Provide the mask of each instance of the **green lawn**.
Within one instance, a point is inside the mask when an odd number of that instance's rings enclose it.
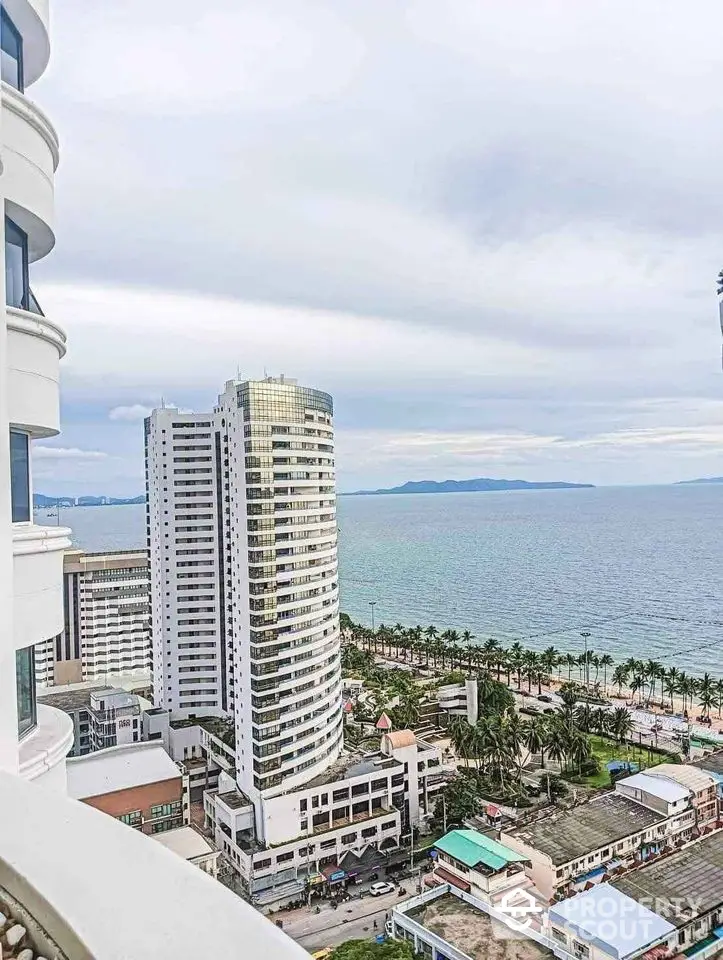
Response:
[[[592,788],[597,788],[610,785],[610,776],[605,764],[612,760],[623,760],[638,763],[641,770],[659,763],[672,760],[672,758],[659,753],[649,752],[647,748],[625,744],[621,746],[612,740],[595,735],[589,735],[591,747],[601,766],[601,772],[593,776],[580,778],[574,775],[565,776],[570,780]]]

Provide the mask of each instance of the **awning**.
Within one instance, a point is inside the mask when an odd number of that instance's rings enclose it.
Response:
[[[382,867],[387,862],[387,858],[383,851],[378,850],[372,846],[368,846],[361,855],[357,855],[350,851],[348,851],[341,857],[339,866],[345,870],[348,875],[352,876],[362,872],[368,871]]]
[[[462,880],[455,875],[440,867],[435,867],[434,875],[443,881],[466,892],[470,892],[471,888],[470,884]]]
[[[346,872],[337,864],[330,864],[322,868],[323,877],[330,883],[338,882],[346,878]]]

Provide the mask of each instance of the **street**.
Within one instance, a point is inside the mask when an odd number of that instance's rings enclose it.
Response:
[[[399,896],[398,888],[392,893],[376,897],[366,896],[362,899],[354,899],[333,910],[327,902],[323,902],[319,913],[315,913],[315,907],[282,912],[269,917],[272,921],[278,919],[282,921],[284,931],[308,951],[314,951],[330,946],[335,946],[349,939],[371,939],[377,934],[383,933],[386,916],[392,907],[417,893],[411,887],[407,887],[407,896]],[[378,926],[374,930],[375,919]]]

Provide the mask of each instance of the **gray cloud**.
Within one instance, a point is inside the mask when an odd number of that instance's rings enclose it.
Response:
[[[381,430],[393,436],[484,434],[563,438],[535,455],[548,473],[578,462],[587,479],[640,480],[661,471],[652,443],[632,444],[635,456],[613,457],[610,448],[630,450],[630,431],[698,429],[721,389],[713,282],[723,247],[723,206],[719,158],[723,152],[719,99],[721,7],[706,0],[689,9],[655,0],[523,1],[507,5],[481,0],[388,2],[293,0],[128,1],[111,9],[67,0],[55,13],[52,70],[31,92],[47,109],[61,131],[57,251],[37,269],[42,296],[72,335],[65,373],[64,444],[103,446],[134,459],[132,469],[108,462],[108,482],[137,483],[139,412],[167,395],[196,410],[208,405],[238,364],[247,376],[280,369],[335,392],[340,427],[360,442]],[[374,467],[361,447],[346,446],[349,481],[385,483],[383,458]],[[691,468],[718,473],[716,446],[703,443]],[[573,440],[607,436],[619,439],[575,448]],[[416,461],[395,459],[396,469],[416,469]],[[446,442],[443,463],[456,466]]]

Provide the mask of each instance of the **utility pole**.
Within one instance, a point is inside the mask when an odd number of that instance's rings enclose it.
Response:
[[[584,641],[584,652],[585,674],[585,683],[586,689],[589,689],[589,672],[588,649],[588,639],[591,635],[589,631],[584,631],[580,634]]]
[[[369,605],[371,609],[371,624],[372,634],[375,630],[375,613],[374,609],[377,601],[369,601]]]

